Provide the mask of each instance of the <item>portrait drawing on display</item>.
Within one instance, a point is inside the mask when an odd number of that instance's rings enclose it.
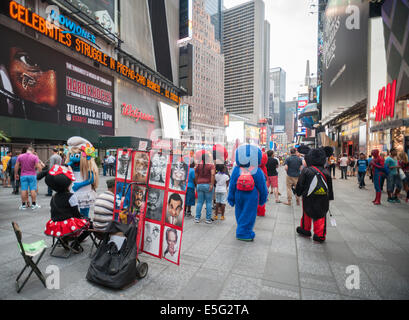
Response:
[[[185,196],[183,194],[173,193],[169,192],[166,207],[166,223],[168,223],[178,227],[182,227],[183,217],[184,200]]]
[[[126,150],[121,150],[118,152],[117,165],[117,173],[116,177],[119,179],[124,179],[125,181],[125,174],[127,180],[130,180],[131,178],[132,163],[131,162],[131,152],[127,152]]]
[[[146,218],[158,221],[162,221],[162,214],[164,195],[165,191],[159,189],[149,188],[148,193],[147,205],[146,214]]]
[[[147,153],[139,152],[135,152],[134,159],[133,172],[132,177],[132,181],[139,183],[145,183],[147,182],[147,178],[149,163],[149,157]]]
[[[150,174],[149,179],[149,184],[154,185],[161,186],[165,186],[166,180],[166,176],[168,160],[169,156],[163,153],[161,153],[157,151],[156,151],[152,153],[151,158]]]
[[[167,227],[165,227],[163,239],[163,246],[162,244],[163,252],[162,257],[168,260],[177,264],[179,259],[179,251],[180,245],[181,231],[178,230],[173,228]]]
[[[174,155],[171,167],[170,181],[169,188],[179,191],[185,191],[186,189],[186,184],[188,176],[188,165],[181,156],[182,155]]]
[[[160,252],[160,245],[161,225],[157,224],[146,221],[145,224],[144,236],[144,240],[143,251],[150,253],[156,256],[159,256]]]
[[[128,217],[128,224],[132,223],[136,225],[139,219],[139,215],[144,213],[145,207],[145,202],[146,188],[141,186],[135,185],[132,186],[131,208],[130,213],[131,213]]]

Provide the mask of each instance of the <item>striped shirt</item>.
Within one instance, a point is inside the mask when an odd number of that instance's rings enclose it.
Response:
[[[94,229],[98,229],[101,230],[105,229],[112,220],[113,219],[114,201],[115,198],[113,193],[109,191],[105,191],[97,196],[94,206],[94,216],[93,225]]]

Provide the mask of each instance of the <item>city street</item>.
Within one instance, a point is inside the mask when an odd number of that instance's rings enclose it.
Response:
[[[40,193],[38,202],[43,207],[38,210],[19,211],[20,197],[12,194],[9,188],[0,187],[0,299],[69,299],[78,300],[87,299],[106,300],[121,299],[212,300],[227,299],[260,300],[267,299],[338,300],[361,299],[409,299],[409,203],[394,204],[386,202],[386,194],[382,193],[382,206],[373,206],[374,191],[370,180],[366,178],[367,190],[360,190],[354,177],[346,181],[339,178],[340,173],[337,169],[337,178],[334,182],[335,201],[331,202],[331,211],[336,221],[336,226],[331,226],[329,215],[327,219],[327,241],[321,245],[311,239],[300,237],[295,231],[300,222],[301,208],[294,203],[292,207],[275,203],[273,195],[269,196],[265,217],[258,217],[255,226],[256,237],[254,242],[242,242],[235,239],[235,227],[234,208],[227,207],[225,221],[216,220],[211,226],[204,223],[205,213],[203,208],[201,223],[195,224],[193,218],[185,218],[181,250],[180,266],[143,254],[139,255],[140,260],[149,264],[148,276],[123,291],[114,291],[91,284],[85,278],[90,261],[91,238],[86,240],[83,253],[74,255],[67,259],[55,258],[49,255],[52,239],[44,235],[45,224],[50,218],[50,198],[45,196],[46,188],[44,180],[40,182]],[[34,273],[21,293],[17,294],[15,288],[15,279],[24,265],[11,224],[15,220],[23,231],[23,242],[30,243],[44,238],[49,248],[38,266],[44,274],[49,265],[57,266],[60,271],[60,289],[45,289]],[[285,174],[282,167],[279,172],[279,183],[282,201],[286,201]],[[99,191],[106,190],[106,177],[101,177]],[[348,285],[351,274],[356,276],[353,289]]]

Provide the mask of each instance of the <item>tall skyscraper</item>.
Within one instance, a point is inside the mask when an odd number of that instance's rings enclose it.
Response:
[[[223,0],[205,0],[205,9],[207,13],[210,16],[211,22],[214,25],[215,39],[220,42],[221,48],[221,52],[223,52],[222,36],[223,14],[222,15],[223,7]]]
[[[192,108],[192,128],[202,132],[211,131],[220,135],[224,135],[224,60],[223,56],[220,52],[220,43],[215,39],[214,28],[209,15],[205,9],[205,0],[193,0],[192,37],[191,43],[193,46],[193,94],[182,98],[182,104],[189,104]]]
[[[273,104],[272,109],[272,116],[274,119],[274,125],[285,125],[285,112],[286,90],[286,73],[281,67],[278,67],[270,69],[270,93],[272,96],[272,100]]]
[[[265,118],[268,107],[269,84],[265,84],[268,78],[268,66],[266,66],[269,56],[269,40],[267,44],[265,35],[269,32],[268,23],[265,23],[265,8],[263,0],[253,0],[251,1],[224,11],[223,16],[223,43],[225,62],[225,106],[227,112],[244,116],[250,119],[253,123],[257,123],[259,119]]]

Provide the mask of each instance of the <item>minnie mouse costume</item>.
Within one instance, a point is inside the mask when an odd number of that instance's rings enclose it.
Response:
[[[266,165],[268,161],[268,157],[266,153],[264,151],[262,154],[261,164],[259,166],[260,170],[261,169],[265,176],[266,180],[267,180],[268,175]],[[259,205],[257,209],[257,216],[265,216],[266,209],[265,206],[267,205],[263,204],[265,205]]]
[[[44,232],[47,236],[58,237],[64,237],[69,236],[78,237],[83,231],[88,229],[90,225],[90,221],[81,215],[78,209],[78,202],[73,194],[68,191],[68,189],[75,178],[71,170],[66,167],[63,167],[59,165],[54,165],[49,172],[45,179],[46,184],[53,190],[57,192],[50,201],[51,211],[51,219],[47,222],[45,231]]]

